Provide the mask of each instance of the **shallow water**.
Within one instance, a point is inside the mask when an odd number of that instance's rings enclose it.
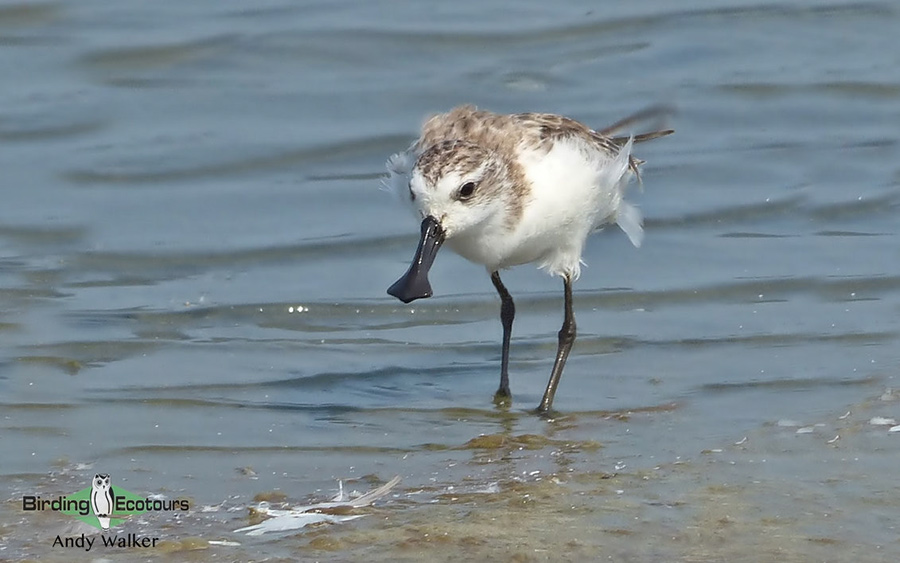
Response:
[[[192,500],[188,514],[148,514],[116,529],[162,538],[157,550],[106,550],[86,555],[107,558],[388,560],[457,559],[672,561],[877,561],[898,559],[896,463],[900,433],[888,431],[899,420],[900,204],[900,12],[892,2],[748,4],[722,9],[717,2],[623,5],[519,3],[516,13],[498,3],[269,2],[7,3],[0,4],[0,425],[0,559],[72,560],[78,551],[51,547],[55,536],[93,531],[65,515],[23,512],[22,495],[60,496],[85,488],[95,472],[134,493]],[[640,146],[645,190],[630,195],[646,215],[645,245],[638,251],[614,228],[590,239],[575,297],[579,336],[555,401],[560,415],[552,422],[530,415],[546,384],[562,316],[562,283],[526,265],[503,275],[518,305],[511,359],[512,407],[491,404],[499,373],[499,302],[484,270],[444,251],[431,272],[436,297],[404,306],[384,294],[412,257],[419,227],[378,187],[386,156],[407,146],[424,116],[461,103],[502,111],[560,112],[599,127],[654,102],[674,105],[676,135]],[[234,535],[258,499],[295,504],[334,496],[339,483],[360,493],[396,475],[404,479],[391,497],[362,512],[366,518],[275,537]]]

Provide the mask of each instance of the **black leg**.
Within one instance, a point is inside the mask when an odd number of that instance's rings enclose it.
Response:
[[[495,401],[503,401],[511,396],[509,385],[508,371],[510,342],[512,326],[515,315],[515,308],[513,300],[511,296],[503,284],[497,271],[491,273],[491,280],[501,299],[501,321],[503,328],[501,371],[500,385],[495,395]]]
[[[548,384],[542,399],[537,409],[538,413],[546,413],[550,410],[566,361],[576,337],[576,326],[572,304],[572,284],[569,277],[564,277],[565,313],[563,324],[558,334],[558,349],[555,361]]]

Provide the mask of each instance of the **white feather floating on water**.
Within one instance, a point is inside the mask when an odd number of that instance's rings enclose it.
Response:
[[[352,520],[363,517],[363,515],[333,515],[313,512],[305,513],[294,513],[290,511],[272,510],[264,511],[259,511],[273,517],[258,524],[234,530],[235,533],[245,533],[249,536],[256,536],[268,533],[288,532],[301,529],[309,525],[323,522],[338,523]]]
[[[300,529],[311,524],[326,522],[333,523],[349,521],[359,518],[365,515],[336,515],[319,512],[325,510],[356,508],[367,506],[388,494],[400,481],[400,477],[396,476],[387,483],[365,494],[353,499],[343,500],[342,482],[340,492],[332,501],[294,507],[287,510],[270,509],[266,506],[262,505],[257,508],[260,513],[272,517],[262,522],[234,530],[235,533],[243,533],[254,536],[269,533],[286,532]]]

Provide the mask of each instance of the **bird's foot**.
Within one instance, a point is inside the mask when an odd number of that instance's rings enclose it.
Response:
[[[537,415],[541,418],[548,421],[552,421],[557,418],[559,413],[555,410],[551,408],[540,405],[532,412]]]
[[[493,402],[496,406],[501,407],[510,407],[512,403],[512,397],[509,389],[501,387],[496,392],[493,398]]]

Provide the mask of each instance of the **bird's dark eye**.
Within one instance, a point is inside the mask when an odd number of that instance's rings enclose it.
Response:
[[[466,200],[472,197],[474,193],[477,185],[473,182],[467,182],[460,187],[458,194],[458,198],[461,200]]]

